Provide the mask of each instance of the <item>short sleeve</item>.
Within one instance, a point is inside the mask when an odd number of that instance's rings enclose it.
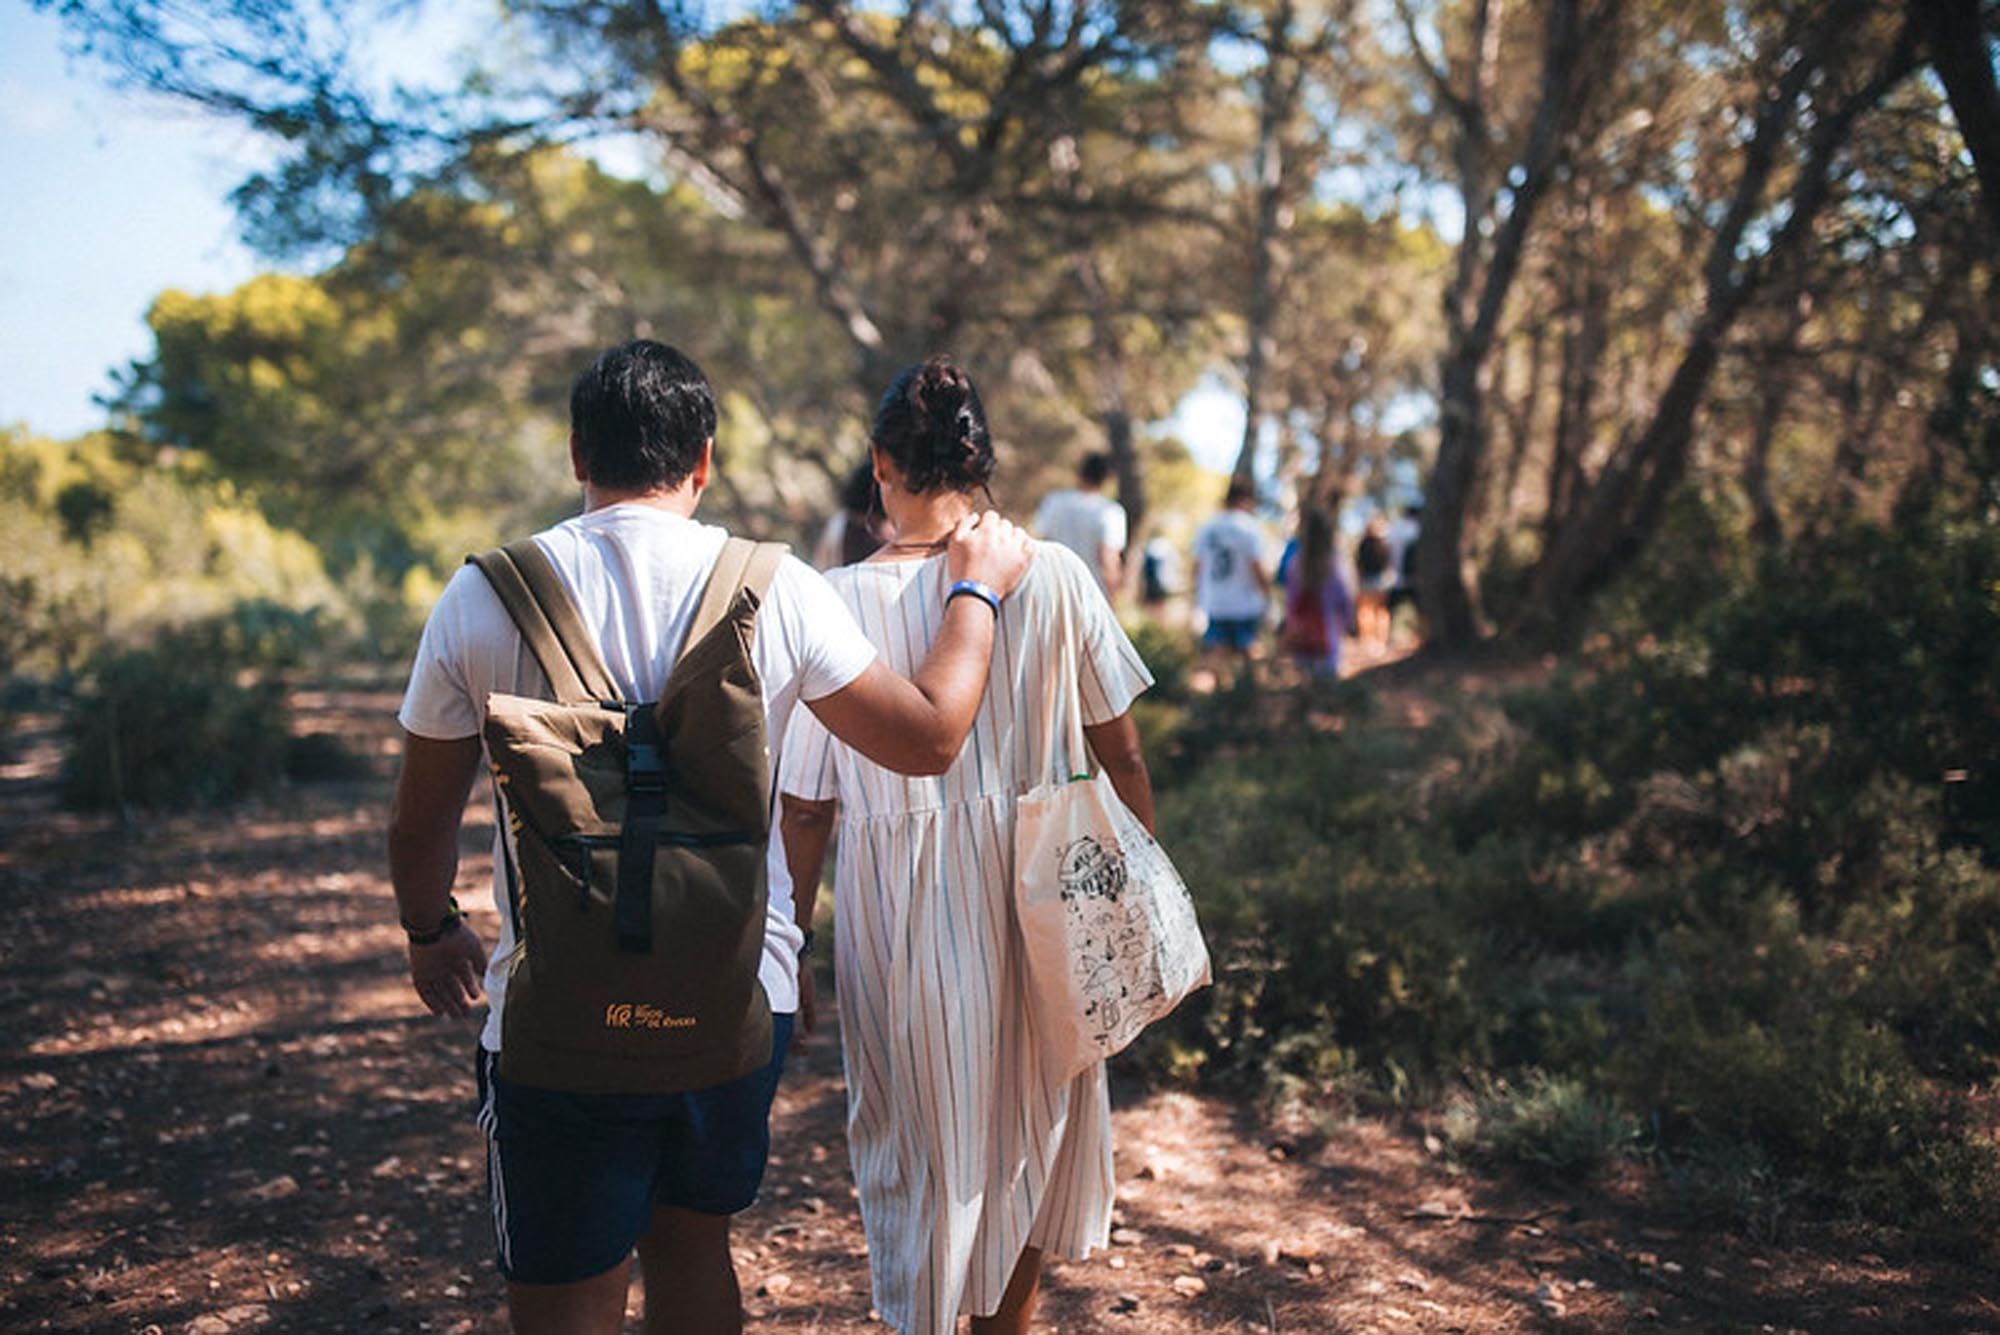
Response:
[[[1115,503],[1109,503],[1104,506],[1102,514],[1101,545],[1123,552],[1128,542],[1128,521],[1124,507]]]
[[[791,652],[801,701],[818,700],[849,685],[875,661],[879,653],[858,626],[852,614],[823,575],[794,558],[786,558],[773,581],[769,611],[778,615],[784,642]]]
[[[794,710],[786,735],[778,775],[778,790],[795,797],[810,800],[829,800],[839,797],[838,776],[834,749],[839,743],[809,708]]]
[[[450,582],[427,618],[397,719],[409,733],[434,740],[458,740],[479,734],[482,718],[481,701],[474,698],[465,671],[466,603],[474,592],[467,581],[484,579],[469,565],[461,568]]]
[[[1127,712],[1135,699],[1153,684],[1153,677],[1116,617],[1111,604],[1080,562],[1073,562],[1075,572],[1086,576],[1081,580],[1071,577],[1069,594],[1077,610],[1080,643],[1078,673],[1085,726],[1105,724]]]

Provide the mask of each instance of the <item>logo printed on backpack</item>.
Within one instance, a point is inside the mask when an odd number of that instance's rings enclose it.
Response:
[[[671,1015],[650,1005],[626,1003],[612,1003],[606,1007],[604,1027],[620,1029],[671,1029],[696,1027],[699,1023],[698,1017]]]

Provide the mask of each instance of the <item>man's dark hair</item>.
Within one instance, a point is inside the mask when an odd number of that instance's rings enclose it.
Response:
[[[1078,465],[1078,478],[1086,486],[1095,488],[1104,484],[1112,473],[1112,458],[1108,452],[1092,452],[1084,456]]]
[[[1256,498],[1256,487],[1252,480],[1238,476],[1232,478],[1226,490],[1224,503],[1226,507],[1235,507],[1239,505],[1253,503]]]
[[[679,351],[656,341],[638,339],[601,353],[574,381],[570,401],[571,426],[590,483],[607,489],[638,492],[673,489],[686,479],[700,460],[703,444],[714,436],[718,415],[712,388],[699,366]]]

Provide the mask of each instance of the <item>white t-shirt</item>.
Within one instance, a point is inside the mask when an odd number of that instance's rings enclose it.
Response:
[[[1252,569],[1264,559],[1264,537],[1255,520],[1242,510],[1225,510],[1205,523],[1195,536],[1194,553],[1197,569],[1196,604],[1210,619],[1239,620],[1263,617],[1267,598]]]
[[[1128,541],[1127,518],[1123,507],[1109,497],[1073,489],[1064,489],[1049,493],[1037,509],[1032,526],[1038,536],[1063,545],[1079,555],[1101,584],[1101,549],[1107,547],[1122,553]]]
[[[656,699],[678,654],[727,532],[649,505],[628,502],[587,513],[534,536],[559,573],[587,626],[593,628],[606,668],[626,700]],[[398,719],[411,734],[441,741],[480,735],[488,695],[497,692],[547,698],[547,681],[484,575],[467,565],[454,576],[429,615]],[[757,617],[752,651],[764,694],[771,789],[775,793],[780,749],[794,705],[839,691],[866,670],[878,654],[824,578],[794,557],[783,560]],[[797,951],[802,939],[794,923],[790,881],[775,830],[770,852],[767,928],[759,976],[775,1013],[797,1010]],[[498,1052],[508,963],[515,945],[502,863],[505,822],[496,829],[494,898],[502,927],[484,979],[491,1006],[481,1042]]]

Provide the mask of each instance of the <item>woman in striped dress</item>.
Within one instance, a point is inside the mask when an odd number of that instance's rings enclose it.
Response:
[[[781,822],[801,920],[809,922],[828,839],[837,826],[838,999],[849,1105],[848,1138],[869,1250],[875,1308],[904,1335],[947,1335],[967,1313],[974,1332],[1026,1332],[1044,1257],[1079,1259],[1106,1242],[1115,1190],[1104,1066],[1065,1081],[1043,1072],[1013,907],[1015,800],[1045,775],[1044,696],[1060,680],[1078,681],[1088,746],[1128,806],[1151,828],[1152,794],[1128,706],[1152,681],[1088,568],[1063,546],[1040,542],[1030,571],[1002,608],[984,704],[963,751],[941,775],[911,778],[887,772],[832,739],[809,711],[801,711],[785,750]],[[978,394],[961,368],[940,356],[902,372],[885,393],[870,432],[875,469],[897,540],[868,560],[828,575],[892,667],[920,663],[952,591],[942,557],[943,539],[972,507],[994,470],[992,447]],[[1077,670],[1057,675],[1050,662],[1062,616],[1074,618]]]

